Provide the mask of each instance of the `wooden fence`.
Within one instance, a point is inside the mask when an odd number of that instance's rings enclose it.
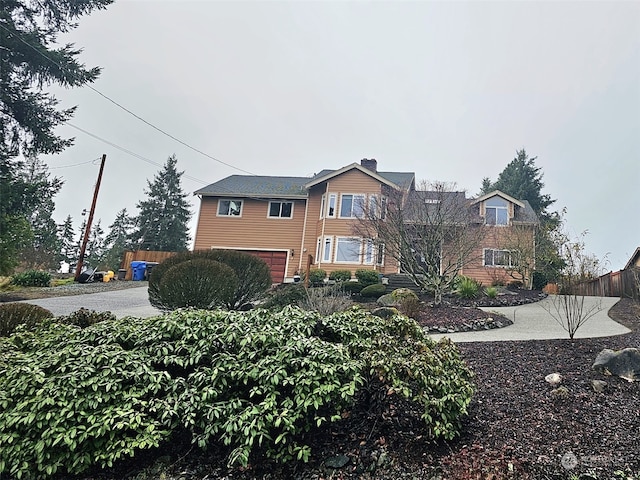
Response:
[[[136,261],[154,262],[161,263],[168,258],[176,254],[176,252],[154,251],[148,251],[140,250],[138,251],[128,251],[124,252],[123,259],[121,263],[121,269],[126,269],[125,280],[132,280],[132,275],[131,262]]]
[[[577,286],[577,293],[581,295],[592,296],[618,297],[631,298],[636,300],[640,300],[640,268],[632,268],[615,272],[611,272],[596,279],[581,284]]]

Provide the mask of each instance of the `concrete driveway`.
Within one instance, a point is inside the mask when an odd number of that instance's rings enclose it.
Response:
[[[435,334],[430,336],[435,339],[448,337],[455,342],[532,340],[543,339],[568,339],[569,335],[547,310],[553,307],[554,296],[550,296],[538,302],[514,307],[502,307],[482,308],[489,312],[495,312],[513,321],[512,325],[503,328],[474,332],[464,332],[449,334]],[[591,308],[595,308],[599,311],[579,328],[574,338],[581,338],[602,337],[630,333],[629,329],[612,320],[608,315],[610,308],[618,302],[620,298],[602,297],[585,297],[585,311]]]
[[[130,316],[143,318],[162,314],[159,310],[151,306],[148,299],[148,287],[137,287],[98,293],[29,300],[24,302],[38,305],[49,310],[56,316],[67,315],[82,308],[98,311],[111,311],[119,318]]]

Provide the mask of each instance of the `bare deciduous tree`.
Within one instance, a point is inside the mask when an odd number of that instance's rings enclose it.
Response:
[[[354,224],[355,234],[372,240],[378,247],[378,251],[384,250],[385,256],[393,258],[401,267],[402,271],[410,276],[417,286],[433,293],[436,306],[441,303],[443,294],[452,290],[460,269],[477,259],[478,253],[477,247],[486,233],[478,214],[474,213],[464,192],[455,191],[455,184],[422,182],[414,192],[389,191],[376,202],[366,206],[359,221]]]
[[[560,294],[550,296],[549,302],[544,302],[543,306],[547,311],[569,335],[572,340],[579,328],[604,308],[601,301],[585,302],[585,295],[580,293],[579,285],[583,282],[596,278],[602,274],[605,262],[593,255],[586,252],[584,238],[587,232],[583,232],[577,239],[572,240],[567,233],[558,233],[561,237],[559,255],[564,264],[560,280]]]

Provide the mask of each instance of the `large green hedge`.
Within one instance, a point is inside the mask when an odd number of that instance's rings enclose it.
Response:
[[[235,276],[228,276],[229,280],[234,286],[233,293],[229,295],[225,294],[220,296],[225,298],[224,307],[231,309],[238,309],[263,297],[272,284],[270,269],[265,261],[253,255],[233,250],[213,249],[179,253],[154,267],[149,277],[149,300],[152,305],[164,310],[176,309],[176,305],[166,306],[173,301],[165,302],[167,283],[163,289],[163,278],[168,271],[180,263],[210,261],[219,262],[226,265],[232,269]],[[189,282],[190,272],[183,270],[182,282]],[[219,281],[224,282],[225,277],[217,279],[213,279],[207,283],[212,285]],[[219,305],[217,298],[212,300],[211,305]],[[200,272],[199,278],[211,273]],[[196,285],[192,284],[191,288],[200,288]],[[174,280],[178,279],[174,275]]]
[[[472,394],[471,374],[450,341],[436,343],[427,338],[415,322],[398,314],[386,320],[357,309],[326,316],[289,306],[276,312],[258,308],[247,312],[212,310],[179,310],[167,315],[148,319],[124,319],[102,322],[84,328],[51,322],[35,332],[23,331],[9,338],[0,338],[0,472],[19,478],[45,478],[55,474],[79,474],[92,466],[107,467],[122,458],[171,440],[173,434],[190,434],[193,442],[201,447],[218,446],[228,449],[230,464],[245,465],[258,454],[278,461],[307,460],[311,453],[304,434],[327,422],[339,421],[344,409],[364,408],[362,391],[379,390],[382,398],[404,397],[420,405],[426,433],[434,437],[453,438],[458,432]]]

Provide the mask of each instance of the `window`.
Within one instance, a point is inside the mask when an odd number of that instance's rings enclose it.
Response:
[[[362,241],[360,238],[346,237],[338,237],[336,241],[336,246],[335,263],[360,263],[360,258]]]
[[[484,266],[503,267],[512,267],[517,265],[517,256],[516,252],[508,250],[486,249],[484,251]]]
[[[487,200],[485,203],[485,224],[490,225],[508,225],[508,201],[496,196]]]
[[[318,238],[318,245],[316,255],[316,263],[321,262],[331,262],[332,241],[332,237],[324,237],[324,241],[322,238]]]
[[[331,218],[335,218],[336,214],[336,210],[337,196],[336,194],[329,194],[329,200],[328,204],[327,217]]]
[[[380,242],[377,246],[376,259],[376,265],[381,266],[385,265],[384,264],[384,244]]]
[[[242,206],[242,200],[218,200],[218,216],[241,216]]]
[[[362,217],[364,211],[365,201],[365,194],[341,194],[340,218],[351,218],[353,217],[358,218]]]
[[[376,250],[374,241],[370,239],[366,239],[364,245],[364,262],[362,263],[369,264],[374,264],[375,254]]]
[[[320,218],[321,219],[323,219],[325,216],[326,200],[326,196],[324,193],[321,198]]]
[[[269,203],[269,212],[268,216],[271,218],[292,218],[293,202],[285,202],[273,201]]]

